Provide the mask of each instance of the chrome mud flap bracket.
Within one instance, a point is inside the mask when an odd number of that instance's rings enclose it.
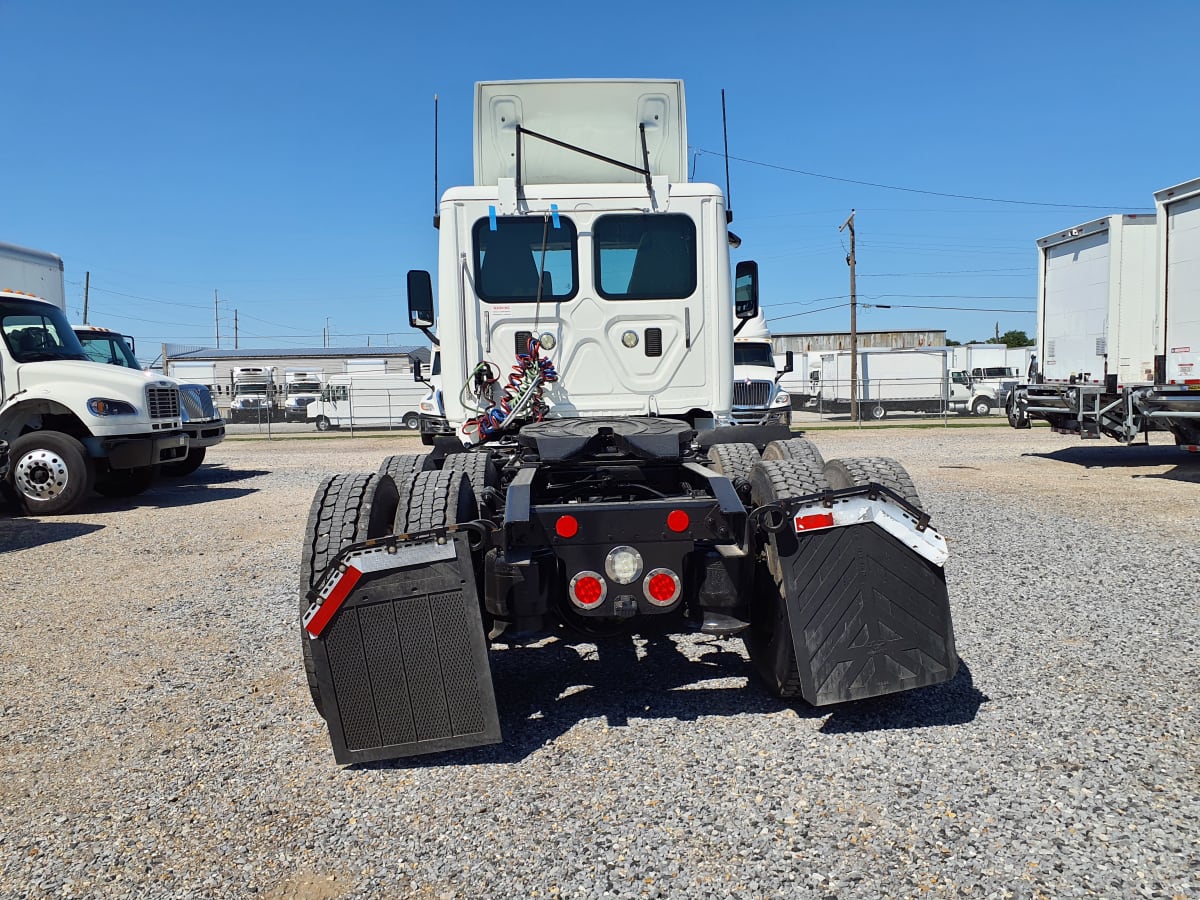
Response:
[[[884,695],[949,681],[957,673],[958,663],[943,565],[947,555],[944,538],[928,526],[928,517],[883,487],[873,485],[828,492],[819,500],[782,502],[788,515],[778,518],[768,535],[781,564],[785,600],[803,698],[816,707]]]
[[[312,652],[324,712],[336,761],[341,764],[366,762],[496,743],[502,740],[467,533],[439,533],[376,540],[345,549],[318,585],[303,623]]]

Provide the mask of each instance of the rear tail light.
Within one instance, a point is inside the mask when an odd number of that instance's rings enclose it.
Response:
[[[644,595],[651,604],[662,607],[671,605],[679,598],[681,590],[681,581],[676,573],[668,569],[660,568],[650,571],[644,580],[643,585]]]
[[[667,516],[667,525],[670,530],[677,533],[686,531],[690,523],[690,519],[686,511],[680,510],[674,510]]]
[[[557,535],[562,538],[567,539],[575,537],[579,529],[579,525],[578,521],[574,516],[567,514],[559,517],[555,523],[555,530]]]
[[[604,601],[607,591],[607,585],[603,578],[598,573],[590,571],[581,571],[571,579],[569,586],[569,595],[573,604],[582,609],[588,610],[596,608]]]

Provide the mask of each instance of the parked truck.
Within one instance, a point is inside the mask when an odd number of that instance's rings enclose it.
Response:
[[[857,371],[857,394],[860,416],[878,421],[896,411],[985,415],[998,405],[995,392],[985,386],[976,384],[964,372],[951,372],[948,368],[950,360],[945,349],[860,350]],[[851,355],[848,350],[822,354],[817,407],[823,412],[840,413],[850,411],[853,394],[851,375]]]
[[[326,377],[323,371],[293,369],[284,369],[283,418],[289,422],[303,422],[307,420],[309,406],[320,398]]]
[[[187,457],[187,437],[182,428],[179,393],[173,382],[88,360],[65,315],[62,259],[56,255],[0,243],[0,439],[10,444],[9,467],[6,484],[23,508],[31,515],[65,514],[75,510],[94,490],[109,496],[133,496],[151,485],[160,465]],[[52,301],[35,295],[31,290],[43,291]]]
[[[774,694],[824,705],[947,681],[958,669],[944,575],[945,541],[930,525],[910,478],[896,462],[880,458],[824,460],[815,446],[780,426],[732,424],[734,325],[758,312],[758,269],[749,259],[731,266],[725,199],[717,185],[688,182],[683,84],[674,80],[480,82],[475,89],[475,184],[446,190],[439,206],[439,309],[436,316],[429,272],[408,273],[410,325],[439,331],[443,377],[445,413],[458,441],[438,441],[432,452],[386,458],[377,473],[328,475],[317,490],[305,535],[301,575],[302,651],[313,699],[325,719],[337,761],[358,762],[502,741],[489,660],[489,640],[526,641],[538,636],[603,643],[636,633],[686,631],[742,636],[754,668]]]
[[[1029,428],[1032,419],[1046,420],[1054,431],[1087,439],[1108,436],[1128,445],[1151,431],[1169,431],[1180,447],[1195,452],[1200,444],[1200,378],[1192,373],[1200,341],[1200,178],[1155,193],[1156,215],[1116,215],[1092,221],[1038,240],[1039,295],[1037,352],[1026,381],[1016,388],[1006,408],[1012,427]]]
[[[400,427],[416,431],[419,427],[419,413],[420,403],[427,393],[427,386],[414,380],[411,375],[377,374],[340,374],[329,377],[319,398],[308,405],[305,417],[320,431],[345,427]]]
[[[73,329],[88,359],[100,363],[119,366],[141,372],[151,378],[168,380],[177,386],[180,396],[180,413],[183,429],[188,439],[188,454],[182,459],[163,464],[161,470],[162,474],[175,477],[189,475],[203,464],[208,449],[224,440],[225,424],[218,411],[209,388],[206,384],[184,382],[169,376],[155,376],[145,373],[137,357],[134,339],[113,330],[93,325],[76,325]]]
[[[229,417],[231,423],[253,422],[258,423],[268,422],[277,417],[277,386],[274,366],[243,366],[232,368],[230,377],[231,383],[231,395]]]
[[[436,344],[432,350],[429,376],[425,376],[421,370],[420,360],[414,360],[414,379],[429,388],[418,404],[418,422],[422,443],[428,446],[433,446],[438,435],[454,435],[445,416],[442,394],[440,351]]]
[[[769,331],[764,317],[761,312],[752,319],[740,321],[734,335],[734,378],[732,402],[732,417],[736,423],[758,425],[775,424],[789,426],[791,421],[791,396],[780,385],[781,377],[793,371],[794,359],[792,351],[786,351],[782,367],[777,366]]]

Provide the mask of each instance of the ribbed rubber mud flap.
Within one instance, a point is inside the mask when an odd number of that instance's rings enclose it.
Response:
[[[782,558],[788,615],[803,699],[818,706],[894,693],[948,681],[957,673],[958,663],[943,569],[910,550],[875,524],[866,523],[800,535],[780,534],[777,547],[793,552]]]
[[[325,715],[336,760],[343,764],[387,759],[495,743],[502,740],[478,598],[465,537],[458,535],[446,547],[446,558],[420,561],[412,565],[375,574],[364,574],[313,643],[313,656]]]

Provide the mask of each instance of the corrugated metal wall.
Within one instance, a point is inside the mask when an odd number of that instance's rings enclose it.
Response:
[[[946,330],[930,330],[926,331],[857,331],[857,341],[859,349],[879,348],[900,349],[910,349],[945,346]],[[850,332],[837,333],[775,333],[772,337],[774,352],[783,353],[790,350],[796,353],[805,352],[825,352],[850,349]]]

